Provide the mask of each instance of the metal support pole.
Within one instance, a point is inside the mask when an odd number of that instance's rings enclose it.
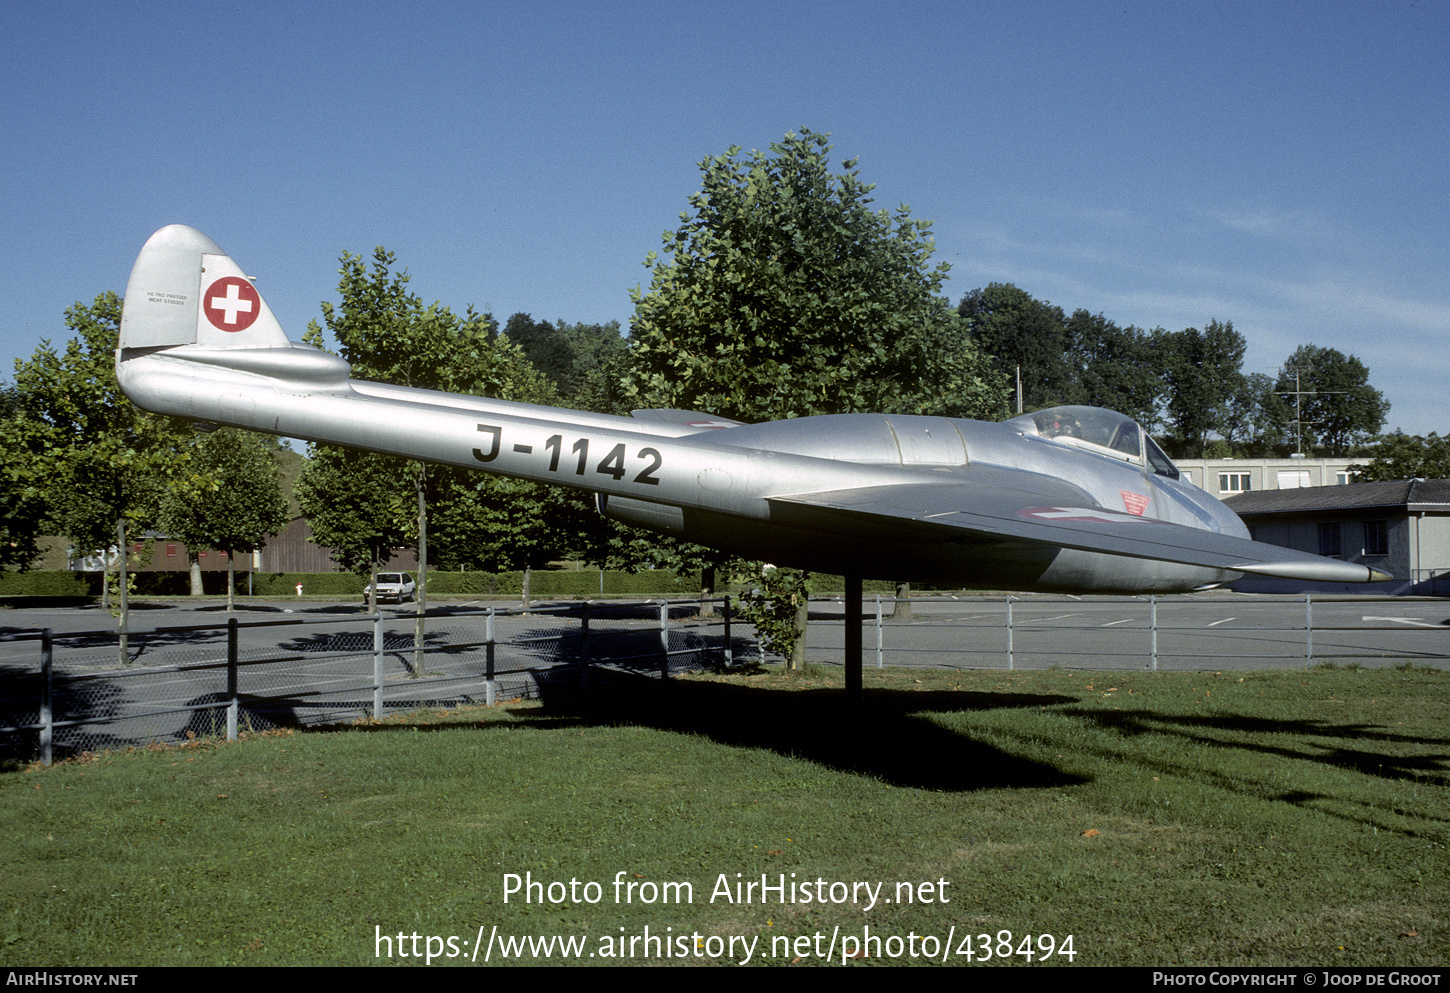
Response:
[[[1150,595],[1150,669],[1155,672],[1158,668],[1158,652],[1156,610],[1156,596]]]
[[[373,631],[374,682],[373,717],[376,721],[383,717],[383,688],[384,680],[383,655],[384,639],[382,625],[383,614],[379,611],[374,614],[372,619]]]
[[[580,646],[581,688],[587,690],[590,682],[590,661],[589,646],[590,624],[590,603],[586,600],[583,605],[581,617]]]
[[[53,723],[52,702],[53,630],[47,627],[43,629],[41,642],[42,650],[41,666],[42,670],[41,688],[39,746],[42,764],[49,767],[52,763]]]
[[[1008,594],[1006,601],[1007,668],[1010,670],[1014,669],[1014,651],[1013,632],[1012,597]]]
[[[669,675],[669,646],[668,613],[669,608],[668,601],[661,601],[659,610],[661,656],[661,679],[667,679]]]
[[[862,649],[862,620],[863,578],[858,574],[845,576],[845,618],[844,641],[845,687],[846,697],[849,702],[860,702],[863,696]]]
[[[118,621],[118,645],[119,663],[124,666],[129,663],[129,638],[128,627],[129,615],[128,582],[126,566],[127,558],[127,542],[124,516],[117,522],[118,558],[118,594],[120,611]],[[106,574],[103,568],[103,582]]]
[[[1305,655],[1306,667],[1312,664],[1313,654],[1312,600],[1312,594],[1306,591],[1305,598],[1305,619],[1306,641]]]
[[[239,700],[238,696],[238,620],[234,615],[228,619],[227,670],[227,695],[228,699],[227,716],[227,740],[234,742],[238,737]]]
[[[732,607],[730,598],[726,595],[723,599],[723,606],[722,611],[723,615],[724,659],[724,664],[727,668],[733,666],[732,616]]]
[[[883,668],[883,621],[881,597],[877,594],[875,601],[876,666],[879,669]]]
[[[492,706],[496,703],[497,691],[497,681],[495,677],[495,608],[489,607],[486,615],[485,626],[486,667],[485,672],[485,701],[487,706]]]

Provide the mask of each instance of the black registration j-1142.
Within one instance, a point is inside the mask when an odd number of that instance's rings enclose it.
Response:
[[[626,444],[615,444],[594,469],[596,473],[610,476],[617,481],[624,478],[628,471],[625,466]],[[636,453],[636,458],[646,460],[647,464],[633,477],[632,482],[657,486],[660,482],[655,474],[661,467],[663,459],[660,451],[646,446]],[[486,452],[481,448],[473,448],[473,455],[479,462],[488,463],[497,458],[502,446],[501,426],[478,424],[478,430],[490,436],[490,444]],[[590,439],[581,437],[570,447],[574,475],[584,476],[588,467]],[[554,434],[545,441],[543,447],[549,454],[548,472],[559,472],[564,441],[562,434]],[[512,451],[526,455],[533,454],[533,445],[515,444]]]

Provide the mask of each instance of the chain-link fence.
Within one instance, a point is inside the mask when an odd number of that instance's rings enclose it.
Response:
[[[350,607],[305,618],[165,627],[127,633],[123,658],[116,631],[14,633],[10,640],[35,642],[37,664],[4,667],[0,704],[0,757],[45,760],[83,752],[201,737],[235,737],[241,731],[324,724],[393,712],[534,697],[550,683],[583,687],[630,674],[661,676],[710,665],[725,665],[754,646],[734,639],[728,602],[693,601],[626,604],[586,604],[528,609],[437,608],[424,616],[383,612],[359,617]]]

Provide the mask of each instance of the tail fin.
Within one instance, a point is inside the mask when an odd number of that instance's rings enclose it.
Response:
[[[244,273],[214,242],[199,231],[183,225],[170,225],[156,232],[143,247],[128,281],[120,331],[120,349],[149,348],[193,344],[210,349],[286,347],[291,344],[274,316]]]

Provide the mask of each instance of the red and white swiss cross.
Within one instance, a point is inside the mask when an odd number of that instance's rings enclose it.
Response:
[[[248,280],[233,275],[215,280],[204,293],[202,299],[203,310],[209,322],[218,329],[228,332],[240,332],[251,326],[260,314],[261,302],[258,293]]]

